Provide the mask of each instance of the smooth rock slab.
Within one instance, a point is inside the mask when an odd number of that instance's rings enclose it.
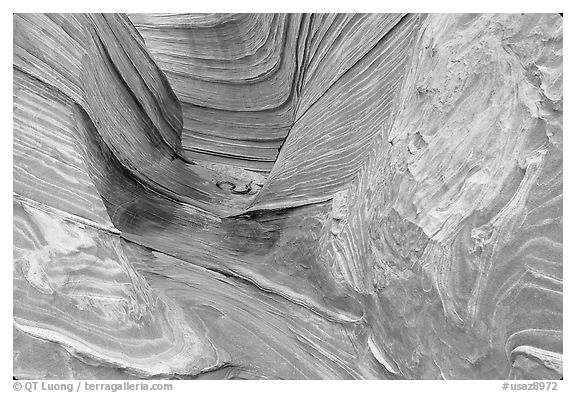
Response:
[[[551,14],[437,15],[398,14],[120,15],[27,15],[14,15],[14,374],[19,378],[109,378],[456,379],[558,379],[563,376],[563,182],[563,41],[561,16]],[[59,362],[53,366],[33,354]]]

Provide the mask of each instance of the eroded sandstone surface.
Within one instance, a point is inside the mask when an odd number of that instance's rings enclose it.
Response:
[[[562,377],[563,32],[560,14],[435,15],[365,14],[261,14],[171,15],[14,14],[14,184],[14,375],[19,378],[103,378],[462,379],[558,379]]]

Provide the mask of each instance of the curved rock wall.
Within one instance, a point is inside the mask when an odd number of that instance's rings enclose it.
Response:
[[[20,378],[155,378],[412,379],[559,379],[562,375],[562,110],[562,18],[558,15],[243,14],[189,15],[25,15],[14,15],[14,374]]]

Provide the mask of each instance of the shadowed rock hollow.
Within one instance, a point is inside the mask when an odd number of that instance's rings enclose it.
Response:
[[[14,169],[14,375],[19,378],[96,379],[134,378],[429,379],[559,379],[562,375],[563,33],[559,14],[464,15],[334,14],[99,15],[87,14],[14,14]]]

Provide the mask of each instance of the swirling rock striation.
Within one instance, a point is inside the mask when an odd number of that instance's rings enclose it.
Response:
[[[562,343],[562,181],[563,41],[561,16],[549,14],[452,15],[378,14],[218,14],[212,15],[14,14],[14,374],[20,378],[109,378],[458,379],[557,379],[563,376]]]

